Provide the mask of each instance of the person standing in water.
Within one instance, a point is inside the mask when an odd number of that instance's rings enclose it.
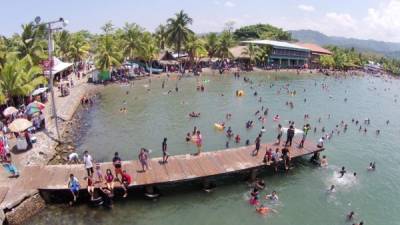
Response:
[[[162,143],[162,150],[163,156],[162,163],[167,163],[168,157],[169,159],[169,155],[167,151],[167,138],[165,137]]]
[[[338,178],[342,178],[346,172],[344,165],[341,170],[338,172],[342,175]]]

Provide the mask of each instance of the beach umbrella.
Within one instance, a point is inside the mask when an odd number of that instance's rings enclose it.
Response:
[[[18,108],[17,110],[15,107],[9,106],[11,107],[7,107],[3,112],[3,115],[6,116],[6,117],[11,115],[17,112],[18,112]]]
[[[31,95],[33,96],[41,94],[47,91],[48,88],[46,87],[41,87],[43,88],[39,88],[33,91]]]
[[[20,132],[24,131],[29,128],[32,127],[32,122],[26,119],[20,118],[16,119],[7,127],[13,132]]]
[[[295,128],[295,135],[299,134],[303,134],[304,132],[302,130],[298,129]],[[283,133],[287,133],[288,128],[284,127],[282,127],[281,130]]]

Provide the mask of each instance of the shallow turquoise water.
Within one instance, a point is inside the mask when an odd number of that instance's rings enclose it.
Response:
[[[161,89],[161,78],[152,79],[149,92],[145,86],[150,85],[147,80],[135,82],[134,86],[106,86],[97,105],[85,115],[86,127],[78,142],[79,150],[89,150],[96,159],[110,161],[114,151],[118,151],[124,160],[136,159],[139,147],[146,147],[153,150],[150,156],[160,156],[161,143],[164,136],[168,137],[168,147],[171,155],[195,152],[194,146],[184,142],[185,134],[196,126],[201,130],[204,140],[204,151],[210,151],[225,148],[226,136],[213,128],[214,122],[225,120],[225,113],[233,113],[232,119],[226,122],[234,131],[242,136],[242,145],[246,139],[254,140],[261,127],[254,114],[263,105],[270,109],[265,125],[267,129],[262,141],[268,142],[275,139],[277,123],[272,121],[272,116],[279,113],[283,126],[293,119],[300,128],[305,122],[303,117],[306,112],[312,117],[306,122],[318,128],[317,134],[311,132],[308,139],[316,142],[321,135],[321,127],[325,127],[329,133],[342,120],[349,124],[348,132],[336,134],[326,144],[328,160],[330,164],[328,168],[315,168],[305,160],[297,162],[294,169],[289,174],[263,175],[268,189],[261,194],[274,190],[278,192],[280,199],[279,204],[266,204],[279,211],[266,217],[259,216],[247,202],[249,188],[246,183],[236,182],[220,186],[210,195],[196,190],[168,194],[156,202],[138,199],[116,202],[112,211],[88,208],[84,205],[72,208],[55,204],[29,222],[36,224],[210,224],[272,224],[276,225],[293,224],[299,225],[318,224],[352,224],[345,220],[345,215],[352,210],[356,212],[356,222],[362,220],[367,224],[382,224],[389,225],[400,224],[398,209],[400,181],[398,177],[400,154],[397,150],[399,144],[400,124],[398,117],[400,110],[399,104],[394,101],[399,94],[400,81],[368,77],[351,77],[343,79],[314,75],[297,75],[280,73],[271,75],[259,74],[247,74],[254,82],[253,86],[227,75],[203,76],[202,80],[208,80],[205,93],[196,91],[196,78],[185,78],[179,81],[171,79],[167,81],[165,89]],[[367,117],[371,118],[371,124],[367,126],[368,133],[359,132],[357,127],[350,122],[352,118],[358,119],[364,128],[363,120]],[[343,164],[349,172],[357,171],[358,176],[355,180],[350,174],[341,180],[336,173]],[[289,96],[283,88],[278,96],[277,91],[287,84],[290,90],[296,90],[297,96]],[[377,161],[377,172],[366,172],[369,161]],[[328,196],[325,191],[331,184],[337,185],[337,192]],[[249,130],[244,129],[246,120],[255,120],[256,126]],[[234,91],[242,88],[247,94],[241,98],[234,97]],[[192,111],[201,112],[201,118],[190,118],[186,115]],[[251,94],[256,90],[263,99],[262,104]],[[284,104],[291,100],[294,104],[293,110]],[[120,107],[127,107],[128,113],[120,113]],[[321,83],[328,84],[328,90],[322,90]],[[375,133],[376,129],[382,130],[378,137]],[[177,83],[180,92],[174,91]],[[230,147],[237,146],[231,141]],[[385,120],[391,120],[387,126]],[[172,93],[166,94],[170,88]],[[321,123],[316,122],[321,117]]]

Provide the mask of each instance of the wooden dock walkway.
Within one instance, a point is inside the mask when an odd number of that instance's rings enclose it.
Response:
[[[140,172],[141,168],[140,164],[137,160],[127,161],[123,161],[122,166],[132,177],[132,182],[130,187],[137,187],[154,186],[162,184],[175,183],[201,179],[259,168],[267,166],[263,162],[266,146],[271,147],[274,151],[278,146],[281,150],[284,147],[271,144],[262,144],[258,156],[252,156],[251,153],[255,146],[253,145],[210,152],[203,152],[198,156],[194,156],[189,154],[172,156],[169,159],[167,164],[159,164],[160,158],[152,158],[149,162],[150,169],[145,172]],[[87,183],[84,179],[86,171],[81,163],[77,165],[59,165],[37,166],[28,166],[21,172],[21,176],[16,182],[15,188],[9,190],[1,204],[3,208],[9,198],[16,198],[23,193],[38,189],[43,191],[50,190],[68,190],[67,184],[70,173],[74,174],[77,177],[81,184],[82,189],[86,188]],[[325,150],[322,148],[317,148],[315,143],[306,141],[303,148],[298,148],[299,140],[294,140],[293,146],[289,148],[291,159],[311,154]],[[100,163],[103,174],[105,174],[105,170],[109,168],[114,172],[113,166],[111,162]]]

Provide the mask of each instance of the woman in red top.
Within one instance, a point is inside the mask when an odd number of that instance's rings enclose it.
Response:
[[[106,184],[108,189],[112,191],[114,187],[114,177],[110,169],[107,169],[106,172],[105,178]]]

